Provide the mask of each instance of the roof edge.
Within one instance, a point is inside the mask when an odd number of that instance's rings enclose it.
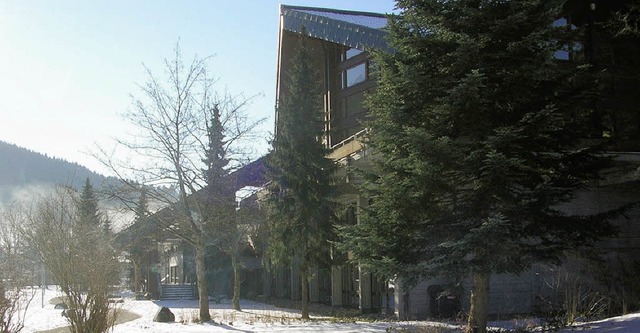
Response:
[[[301,33],[302,26],[306,27],[308,36],[343,45],[349,47],[364,50],[367,48],[384,49],[388,49],[385,39],[386,32],[385,30],[325,16],[321,13],[357,16],[362,16],[381,19],[387,19],[388,15],[376,13],[370,13],[362,12],[309,7],[280,5],[281,30],[297,33]]]
[[[382,18],[387,18],[388,14],[377,13],[375,12],[356,11],[337,9],[326,8],[320,7],[314,7],[302,6],[290,5],[280,4],[280,10],[286,9],[301,10],[309,10],[325,12],[334,13],[355,15],[372,16]]]

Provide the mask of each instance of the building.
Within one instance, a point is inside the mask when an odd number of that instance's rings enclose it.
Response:
[[[169,229],[168,221],[172,221],[172,206],[164,208],[148,217],[135,222],[117,234],[116,241],[123,246],[132,265],[131,278],[133,289],[148,298],[156,299],[181,298],[197,298],[197,282],[195,266],[195,250],[190,244]],[[233,274],[228,256],[213,247],[208,247],[206,256],[207,280],[210,293],[219,297],[233,295]],[[243,247],[237,257],[242,266],[243,283],[241,290],[244,297],[262,294],[262,280],[263,270],[260,255],[256,250],[251,233],[247,231],[246,240],[241,242]],[[230,187],[231,193],[236,193],[243,188],[260,186],[265,184],[264,158],[260,158],[236,170],[227,176],[226,180]],[[242,211],[245,222],[240,226],[253,231],[262,220],[248,212],[257,210],[255,194],[238,203],[238,210]]]
[[[326,122],[324,143],[333,150],[329,156],[342,166],[339,173],[342,178],[340,202],[348,207],[342,223],[358,223],[359,211],[366,207],[368,200],[357,191],[358,179],[350,171],[352,167],[368,168],[373,154],[361,140],[366,130],[361,123],[367,118],[367,111],[363,105],[365,94],[374,91],[376,83],[371,74],[373,67],[369,51],[373,49],[388,49],[385,39],[386,16],[380,14],[319,8],[281,5],[280,11],[276,96],[278,101],[287,91],[286,74],[299,39],[303,33],[310,37],[306,42],[312,53],[311,61],[322,79],[324,107],[322,111]],[[331,272],[318,272],[316,281],[310,284],[311,301],[328,303],[338,307],[358,307],[362,313],[389,311],[401,318],[449,317],[469,307],[468,293],[447,293],[449,281],[443,278],[424,281],[410,288],[404,288],[401,281],[393,281],[394,291],[389,290],[389,281],[381,280],[357,266],[346,263],[332,267]],[[491,277],[490,312],[496,316],[529,313],[546,306],[558,291],[559,286],[554,286],[557,272],[544,265],[537,265],[517,276],[505,274]],[[576,201],[568,205],[567,209],[577,213],[609,208],[640,199],[639,187],[640,181],[640,148],[636,143],[634,152],[616,153],[617,163],[604,180],[580,195]],[[606,19],[606,14],[619,5],[600,1],[587,4],[580,1],[568,3],[566,22],[584,27],[589,33],[580,48],[569,48],[567,53],[559,52],[557,56],[559,61],[574,59],[575,55],[568,52],[585,52],[582,56],[592,60],[598,57],[594,42],[597,32],[593,28],[593,22]],[[616,221],[623,231],[624,237],[604,242],[602,248],[616,256],[622,255],[625,259],[640,263],[637,256],[640,212],[636,209]],[[278,272],[264,289],[267,296],[288,297],[299,299],[296,273],[294,269]],[[347,258],[349,253],[335,254]],[[638,123],[632,123],[632,128],[638,128]],[[468,291],[469,282],[462,285]]]
[[[360,194],[357,187],[359,180],[351,171],[353,167],[368,168],[375,154],[362,141],[367,129],[362,125],[368,114],[363,104],[366,94],[376,90],[376,83],[371,74],[374,66],[369,51],[373,49],[387,50],[384,28],[388,20],[383,14],[282,5],[280,9],[276,93],[276,104],[287,90],[286,72],[291,65],[290,61],[303,31],[310,37],[306,43],[312,52],[312,62],[320,75],[324,105],[322,111],[326,121],[325,136],[321,139],[331,150],[330,157],[340,165],[340,202],[347,208],[342,220],[345,224],[358,224],[359,212],[367,206],[368,199]],[[452,281],[443,278],[423,281],[414,286],[406,287],[399,281],[386,281],[347,261],[349,253],[333,253],[340,263],[326,270],[318,269],[310,283],[310,301],[340,307],[359,309],[363,313],[391,313],[401,318],[418,319],[453,316],[469,307],[468,292],[453,292],[447,288]],[[580,194],[566,209],[576,213],[589,213],[640,200],[640,146],[637,140],[640,130],[636,103],[625,105],[626,112],[615,121],[621,132],[632,133],[620,146],[611,148],[617,164],[590,190]],[[192,251],[178,240],[148,224],[129,227],[128,239],[146,237],[153,243],[139,260],[145,281],[145,290],[155,297],[171,286],[195,283]],[[506,274],[492,276],[489,312],[498,317],[521,313],[530,313],[550,304],[561,289],[557,267],[535,265],[518,276]],[[640,273],[640,209],[633,209],[617,220],[621,232],[619,238],[603,241],[600,250],[611,259],[607,268],[611,271],[628,271],[626,275],[607,274],[609,288],[622,288],[621,293],[640,302],[640,288],[632,277]],[[604,13],[620,3],[603,1],[588,3],[572,1],[564,24],[587,28],[589,35],[579,48],[569,47],[567,53],[558,53],[559,61],[575,59],[581,57],[599,61],[598,66],[612,72],[616,66],[601,59],[622,59],[626,61],[637,61],[638,47],[621,55],[611,47],[597,48],[595,44],[602,38],[590,24],[606,18]],[[243,288],[244,296],[300,299],[300,280],[295,268],[281,266],[269,272],[261,266],[260,252],[247,247],[243,259],[245,266]],[[265,184],[262,159],[234,173],[236,190],[246,185],[260,186]],[[627,94],[640,94],[637,76],[635,80],[623,78],[614,86]],[[568,270],[588,272],[590,268],[567,263]],[[224,292],[216,278],[211,275],[212,291]],[[602,106],[608,109],[616,108],[615,102]],[[470,283],[464,282],[461,287],[468,291]]]
[[[366,153],[358,139],[364,132],[362,122],[368,114],[362,105],[366,94],[376,87],[371,75],[372,65],[368,49],[386,49],[386,43],[384,39],[385,33],[381,30],[386,24],[386,17],[381,14],[281,5],[280,13],[276,93],[278,101],[288,91],[287,87],[286,72],[291,65],[290,61],[304,29],[311,38],[306,41],[313,58],[311,60],[322,80],[325,124],[326,123],[324,143],[335,149],[331,157],[344,165]],[[316,280],[311,282],[310,291],[311,301],[320,302],[342,307],[357,307],[363,312],[379,312],[388,301],[386,281],[380,280],[355,265],[345,263],[326,272],[318,272]],[[295,270],[291,270],[290,274],[284,273],[280,279],[274,280],[273,294],[280,297],[289,296],[295,299],[299,298],[299,285]],[[340,201],[350,207],[345,220],[349,223],[356,223],[357,211],[363,204],[352,184],[344,183]]]

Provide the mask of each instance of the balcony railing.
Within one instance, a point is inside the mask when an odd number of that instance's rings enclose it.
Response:
[[[332,152],[327,156],[336,162],[341,162],[349,158],[358,159],[366,155],[366,149],[365,145],[363,141],[364,137],[368,130],[364,129],[342,141],[336,145],[332,146]]]

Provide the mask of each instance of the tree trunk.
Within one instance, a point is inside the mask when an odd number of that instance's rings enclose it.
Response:
[[[482,272],[474,271],[472,274],[472,281],[470,305],[470,309],[468,319],[468,324],[466,330],[467,333],[486,333],[488,329],[486,329],[488,317],[489,292],[490,272]]]
[[[201,242],[195,245],[196,269],[196,275],[198,288],[199,304],[199,318],[201,322],[211,321],[211,316],[209,312],[208,288],[207,283],[206,277],[205,260],[205,245]]]
[[[236,253],[231,253],[231,258],[234,277],[233,298],[233,302],[232,300],[234,310],[241,311],[240,302],[239,303],[240,293],[240,271]]]
[[[309,274],[307,265],[305,263],[301,265],[301,305],[301,319],[310,319],[308,307],[309,303]]]
[[[138,294],[138,293],[142,291],[141,284],[142,286],[141,277],[140,266],[139,261],[135,258],[132,257],[131,260],[133,266],[134,280],[134,293]]]

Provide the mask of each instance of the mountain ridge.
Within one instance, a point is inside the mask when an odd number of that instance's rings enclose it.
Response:
[[[111,178],[93,171],[86,167],[74,162],[70,162],[59,158],[53,157],[10,143],[0,140],[0,202],[6,202],[11,200],[13,190],[30,186],[53,185],[58,185],[69,186],[76,189],[80,189],[88,177],[93,186],[99,187]]]

